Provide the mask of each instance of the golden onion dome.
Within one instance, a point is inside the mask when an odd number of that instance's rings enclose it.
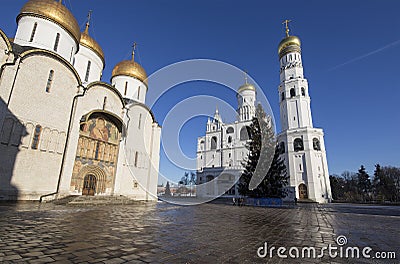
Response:
[[[143,82],[146,86],[148,85],[147,78],[147,74],[146,72],[140,64],[136,62],[132,59],[133,60],[125,60],[120,62],[116,65],[112,71],[112,78],[114,77],[123,75],[124,76],[129,76],[137,79]]]
[[[94,52],[100,57],[103,62],[103,66],[105,61],[104,59],[104,55],[103,51],[101,47],[93,38],[89,36],[88,30],[89,24],[87,24],[86,27],[85,31],[81,33],[80,40],[80,45],[81,45],[92,50]]]
[[[246,82],[246,83],[239,87],[238,92],[238,93],[242,93],[240,92],[247,90],[256,91],[255,87],[253,86],[255,85],[250,84]]]
[[[291,46],[292,46],[296,49],[300,50],[301,43],[300,39],[296,36],[286,36],[279,44],[278,49],[278,53],[280,56],[281,57],[286,54],[285,49]]]
[[[63,5],[61,1],[47,0],[29,0],[22,8],[17,18],[17,23],[21,17],[26,16],[34,16],[46,19],[56,23],[59,25],[72,35],[76,42],[79,43],[81,33],[79,26],[75,18],[69,10]]]

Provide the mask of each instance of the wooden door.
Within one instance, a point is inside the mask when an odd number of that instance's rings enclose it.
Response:
[[[299,187],[299,199],[308,199],[308,197],[307,186],[304,184],[300,184]]]
[[[84,183],[82,193],[82,195],[87,195],[92,196],[95,194],[96,188],[96,178],[94,175],[90,174],[87,174],[84,179]]]

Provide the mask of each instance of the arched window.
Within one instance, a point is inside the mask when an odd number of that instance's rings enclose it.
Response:
[[[32,30],[29,42],[32,42],[34,38],[36,32],[37,26],[37,22],[35,22]]]
[[[321,150],[320,142],[318,138],[314,138],[313,141],[313,149],[319,151]]]
[[[296,138],[293,143],[294,149],[294,151],[300,151],[304,150],[303,140],[300,138]]]
[[[125,85],[124,92],[124,96],[126,96],[127,95],[128,83],[126,80]]]
[[[228,127],[226,131],[227,135],[228,134],[234,133],[234,128],[232,127]]]
[[[231,143],[232,141],[232,137],[230,135],[228,138],[228,143]]]
[[[303,86],[301,89],[302,96],[305,96],[305,88]]]
[[[293,88],[291,88],[290,91],[290,95],[291,97],[295,97],[296,95],[295,89]]]
[[[251,137],[250,132],[250,128],[247,126],[243,126],[240,131],[240,140],[242,141],[249,140]]]
[[[89,76],[91,65],[91,61],[88,61],[87,66],[85,78],[85,82],[88,82]]]
[[[211,148],[212,150],[217,148],[217,136],[216,138],[215,136],[211,138]]]
[[[54,51],[56,51],[57,53],[60,38],[60,34],[58,33],[57,33],[54,45]]]
[[[50,93],[51,88],[54,75],[54,71],[52,70],[50,70],[46,86],[46,92],[49,93]]]
[[[285,97],[285,95],[283,91],[281,94],[281,101],[284,101]]]
[[[38,149],[38,147],[39,143],[42,130],[42,127],[40,125],[36,125],[34,132],[34,133],[31,146],[32,149]]]
[[[285,143],[284,142],[280,142],[279,144],[278,151],[279,154],[284,154],[285,152]]]

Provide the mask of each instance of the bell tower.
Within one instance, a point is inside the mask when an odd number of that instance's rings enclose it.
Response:
[[[297,200],[310,200],[321,203],[329,202],[332,198],[329,177],[325,146],[324,143],[324,134],[322,129],[313,127],[309,93],[307,80],[304,78],[301,51],[301,40],[296,36],[290,36],[288,24],[290,20],[284,21],[286,35],[279,45],[278,50],[280,65],[280,83],[278,88],[280,101],[280,116],[282,132],[278,135],[279,149],[282,156],[284,157],[288,173],[290,177],[290,185],[295,187]]]

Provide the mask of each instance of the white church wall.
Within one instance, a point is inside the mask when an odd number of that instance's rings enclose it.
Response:
[[[129,115],[129,125],[128,125],[126,142],[122,142],[123,148],[125,153],[120,152],[120,162],[117,171],[116,186],[116,192],[139,200],[153,200],[158,199],[151,195],[156,193],[158,178],[159,155],[160,133],[160,127],[154,122],[150,113],[147,108],[139,104],[135,104],[128,106],[129,110],[127,114]],[[145,190],[149,190],[150,194],[148,193]]]
[[[94,52],[90,49],[84,46],[80,45],[79,52],[75,55],[74,66],[78,73],[84,85],[91,83],[91,82],[100,81],[102,75],[103,67],[104,67],[103,62],[99,56]],[[88,63],[90,60],[90,67],[88,77],[87,81],[86,79],[87,71],[88,67]]]
[[[23,61],[20,65],[10,99],[9,109],[24,125],[27,129],[28,134],[22,139],[22,145],[13,165],[12,179],[11,184],[15,186],[19,192],[19,199],[38,199],[40,195],[55,191],[57,184],[62,155],[62,151],[65,143],[65,132],[68,126],[68,117],[73,96],[75,95],[78,82],[73,72],[66,65],[53,58],[39,53],[34,56],[29,56],[23,57]],[[50,70],[54,71],[50,89],[46,92]],[[40,131],[38,140],[36,140],[37,144],[33,145],[35,130]],[[37,67],[37,65],[46,65],[42,67]],[[6,82],[7,78],[1,80]],[[40,125],[40,129],[36,128]]]
[[[146,94],[147,92],[147,88],[145,84],[144,84],[139,80],[132,77],[126,76],[116,76],[112,78],[111,84],[121,93],[124,98],[128,98],[135,101],[142,103],[145,103]]]
[[[65,30],[54,22],[41,18],[28,16],[24,16],[19,19],[18,23],[18,27],[15,35],[14,42],[22,46],[29,46],[47,50],[52,51],[57,53],[72,64],[73,62],[73,58],[78,49],[77,44],[74,38]],[[30,41],[35,22],[37,24],[34,36],[32,41]],[[54,49],[57,36],[57,34],[60,34],[59,38],[59,42],[57,47],[57,51]]]

